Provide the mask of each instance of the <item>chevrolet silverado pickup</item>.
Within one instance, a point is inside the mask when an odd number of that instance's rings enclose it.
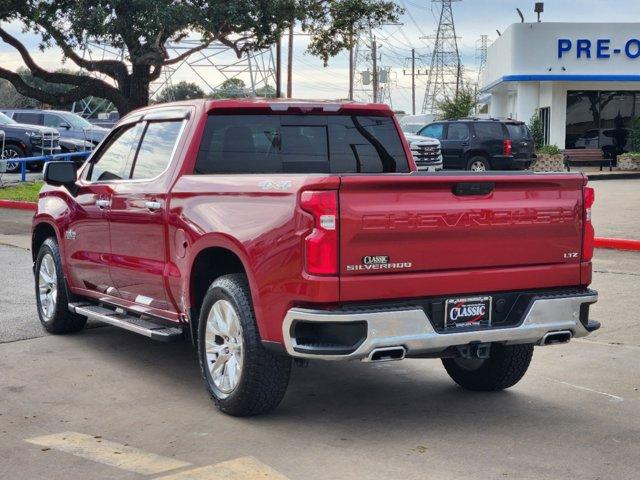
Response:
[[[501,390],[515,385],[527,371],[535,345],[545,346],[588,335],[601,325],[589,317],[589,306],[597,301],[597,293],[590,289],[594,232],[589,215],[595,196],[582,173],[545,174],[502,172],[418,172],[408,144],[389,107],[373,104],[262,100],[211,100],[158,105],[130,113],[121,120],[78,171],[68,162],[49,162],[33,223],[32,246],[38,314],[45,329],[54,334],[80,331],[90,318],[162,341],[189,339],[196,346],[205,387],[220,410],[236,416],[259,414],[274,409],[285,395],[293,359],[301,363],[309,360],[382,362],[409,358],[440,358],[452,379],[468,390]]]

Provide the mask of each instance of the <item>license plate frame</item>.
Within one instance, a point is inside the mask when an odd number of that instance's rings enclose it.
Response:
[[[463,297],[449,298],[445,301],[444,318],[444,329],[447,331],[462,330],[473,328],[490,328],[492,319],[492,296],[473,296],[471,297]]]

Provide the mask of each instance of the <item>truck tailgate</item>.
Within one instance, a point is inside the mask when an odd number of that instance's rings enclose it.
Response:
[[[437,174],[342,176],[339,194],[340,216],[340,252],[341,300],[411,298],[435,295],[499,291],[579,285],[582,232],[582,190],[586,180],[579,174],[472,174]]]

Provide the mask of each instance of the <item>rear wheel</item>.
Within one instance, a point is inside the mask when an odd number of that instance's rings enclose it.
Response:
[[[25,153],[20,147],[13,145],[5,145],[4,149],[2,152],[1,157],[3,160],[7,160],[6,165],[6,173],[15,173],[20,172],[21,168],[21,163],[15,160],[20,158],[25,157]]]
[[[477,391],[492,391],[501,390],[511,387],[520,381],[528,369],[532,357],[534,344],[512,345],[492,344],[489,359],[442,358],[442,362],[449,376],[459,385],[467,389]]]
[[[198,337],[198,351],[202,377],[213,400],[219,409],[225,413],[235,416],[245,416],[256,415],[268,412],[276,408],[283,398],[287,388],[291,369],[291,358],[268,352],[261,343],[255,320],[248,283],[245,275],[233,274],[223,276],[214,281],[206,293],[200,313]]]
[[[485,157],[481,156],[475,156],[470,158],[467,164],[467,170],[471,171],[482,172],[487,171],[491,169],[489,161]]]
[[[38,315],[43,326],[48,332],[58,334],[76,332],[83,329],[87,318],[68,311],[69,296],[64,279],[59,250],[56,239],[51,237],[45,240],[40,248],[36,261],[35,272],[35,284]]]

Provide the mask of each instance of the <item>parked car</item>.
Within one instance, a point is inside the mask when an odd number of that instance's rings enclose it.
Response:
[[[55,129],[18,123],[0,112],[0,130],[4,132],[4,145],[0,156],[4,160],[8,160],[6,163],[6,173],[15,173],[21,171],[21,163],[14,159],[35,156],[47,155],[61,152],[59,144],[59,134]],[[29,162],[26,167],[30,170],[37,170],[42,168],[43,162]]]
[[[24,109],[18,110],[2,110],[5,114],[14,120],[25,124],[38,125],[54,128],[59,132],[61,138],[68,139],[73,139],[81,141],[87,141],[95,145],[102,141],[102,140],[110,130],[90,123],[85,119],[79,115],[68,111],[52,110]]]
[[[263,413],[276,407],[287,389],[292,359],[378,362],[411,358],[440,358],[453,381],[470,390],[501,390],[515,385],[527,371],[535,345],[561,344],[599,329],[600,323],[589,319],[589,306],[597,301],[597,293],[590,289],[594,235],[590,212],[594,197],[583,174],[486,173],[471,175],[456,173],[425,174],[417,171],[392,111],[385,105],[240,99],[191,101],[143,108],[124,117],[78,172],[70,162],[48,162],[33,225],[32,245],[38,314],[45,329],[56,334],[81,330],[88,317],[162,341],[189,338],[197,348],[204,385],[221,411],[238,416]]]
[[[527,169],[536,158],[534,151],[534,142],[526,125],[522,122],[511,120],[500,120],[463,119],[454,121],[441,121],[429,124],[419,131],[418,135],[430,137],[440,140],[443,158],[443,165],[445,169],[464,169],[474,171],[501,170],[520,170]]]
[[[441,152],[441,146],[439,140],[432,138],[421,136],[406,134],[405,132],[405,137],[409,143],[410,149],[418,171],[438,171],[443,169],[443,158]]]

